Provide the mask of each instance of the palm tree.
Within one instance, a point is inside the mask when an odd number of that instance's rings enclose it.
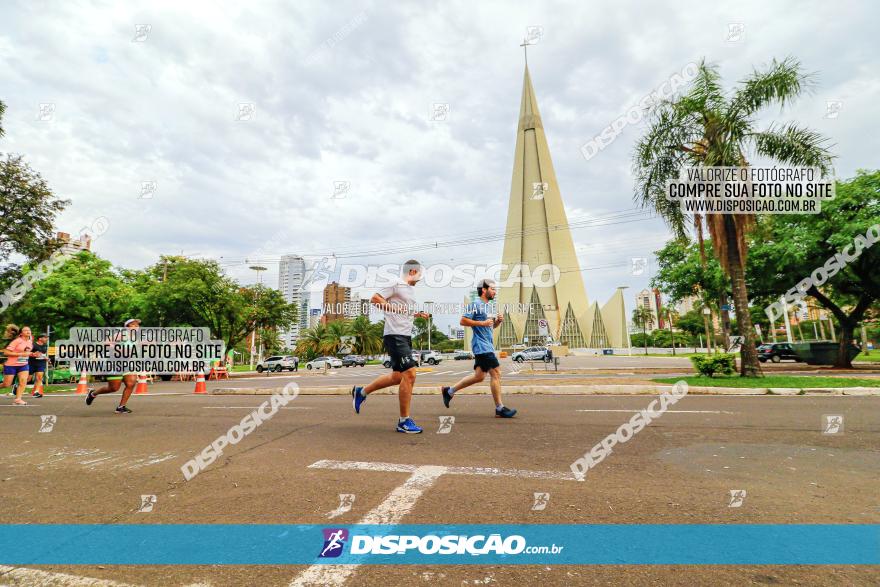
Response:
[[[357,317],[351,322],[350,329],[350,334],[355,337],[355,349],[359,354],[372,355],[377,354],[382,349],[382,330],[376,328],[377,324],[372,324],[367,316],[362,315]]]
[[[653,325],[654,319],[653,311],[643,306],[638,306],[633,310],[632,319],[635,326],[643,328],[643,336],[645,355],[647,356],[648,352],[647,335],[647,328]]]
[[[326,336],[326,326],[322,324],[316,324],[314,327],[304,330],[298,339],[296,347],[297,353],[302,355],[309,360],[322,353],[322,342]]]
[[[818,133],[795,124],[771,125],[765,130],[756,130],[757,114],[766,106],[777,104],[784,106],[806,91],[812,83],[811,76],[802,72],[799,63],[791,57],[780,62],[774,61],[763,71],[755,71],[730,94],[723,92],[717,67],[701,62],[696,76],[683,96],[656,104],[650,111],[650,128],[637,145],[633,164],[636,181],[635,199],[644,207],[653,207],[679,238],[687,238],[687,221],[677,203],[665,198],[666,182],[676,178],[681,168],[687,166],[748,166],[747,153],[775,160],[786,165],[818,167],[825,175],[831,171],[832,156],[826,146],[827,139]],[[755,346],[755,336],[748,307],[748,294],[745,283],[746,236],[754,225],[754,216],[741,214],[707,214],[706,218],[714,250],[725,272],[730,278],[739,330],[745,341],[741,348],[741,376],[757,376],[761,374]]]
[[[342,337],[350,334],[350,322],[347,320],[334,320],[326,325],[325,335],[322,339],[321,348],[323,353],[329,355],[336,355],[343,344]]]

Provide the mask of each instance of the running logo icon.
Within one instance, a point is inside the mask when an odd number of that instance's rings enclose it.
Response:
[[[727,507],[737,508],[742,506],[747,493],[746,490],[730,490],[730,501]]]
[[[348,529],[334,528],[326,528],[322,530],[324,538],[323,548],[318,558],[333,558],[338,557],[342,554],[344,545],[350,535]]]
[[[534,492],[534,502],[531,511],[541,511],[545,509],[549,502],[550,494],[548,493]]]
[[[446,434],[450,433],[455,420],[455,416],[442,416],[439,418],[440,424],[438,431],[437,429],[437,434]]]
[[[822,435],[833,435],[843,433],[844,419],[843,415],[833,415],[827,414],[823,416],[823,420]]]
[[[56,422],[57,422],[57,417],[54,415],[41,415],[41,424],[39,429],[39,433],[48,433],[52,431]]]

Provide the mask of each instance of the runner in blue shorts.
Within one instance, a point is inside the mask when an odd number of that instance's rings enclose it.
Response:
[[[32,336],[30,327],[19,327],[13,324],[8,324],[5,331],[5,337],[12,340],[4,350],[6,361],[3,368],[3,378],[1,388],[5,388],[13,385],[13,380],[17,380],[17,388],[13,405],[28,405],[21,397],[26,386],[29,374],[28,358],[31,354],[32,344]]]

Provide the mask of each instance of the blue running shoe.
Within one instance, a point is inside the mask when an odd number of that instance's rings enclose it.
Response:
[[[398,423],[396,430],[398,432],[410,434],[418,434],[423,432],[422,428],[416,425],[414,421],[410,418],[408,418],[404,421]]]
[[[495,416],[499,418],[512,418],[516,415],[517,411],[516,409],[512,409],[504,405],[501,409],[496,409]]]
[[[355,412],[359,414],[360,409],[362,404],[366,401],[366,395],[362,394],[363,387],[353,386],[351,394],[353,398],[353,405]]]
[[[443,401],[446,408],[449,408],[450,403],[453,398],[453,394],[450,393],[451,387],[441,387]]]

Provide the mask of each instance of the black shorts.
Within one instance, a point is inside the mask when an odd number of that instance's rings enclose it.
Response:
[[[391,366],[393,371],[402,372],[418,366],[412,355],[411,337],[402,335],[384,335],[383,340],[385,349],[389,356]]]
[[[500,364],[495,353],[482,353],[480,354],[475,354],[474,357],[475,361],[474,365],[474,369],[481,368],[484,372],[488,372],[492,369],[500,366]]]
[[[29,370],[31,373],[40,372],[46,372],[46,361],[29,361]]]

